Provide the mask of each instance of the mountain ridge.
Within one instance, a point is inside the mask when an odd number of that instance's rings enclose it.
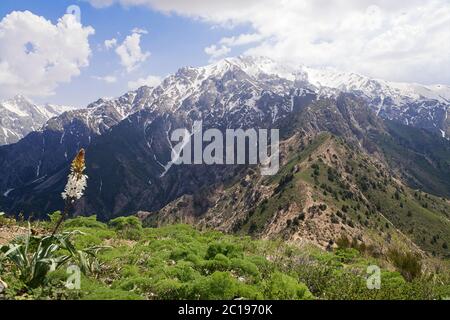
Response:
[[[18,95],[8,100],[0,102],[0,146],[17,142],[31,132],[40,130],[41,128],[48,120],[74,108],[65,106],[46,104],[42,106],[35,104],[25,97],[21,95]]]

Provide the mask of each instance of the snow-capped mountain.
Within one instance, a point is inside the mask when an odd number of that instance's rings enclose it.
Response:
[[[92,103],[83,109],[71,110],[57,117],[51,119],[43,125],[43,130],[51,130],[80,137],[87,131],[89,141],[92,135],[93,136],[102,134],[121,121],[144,107],[149,101],[152,88],[148,87],[142,87],[135,91],[131,91],[118,98],[110,99],[102,98]]]
[[[247,73],[255,77],[262,77],[266,75],[275,75],[309,89],[313,90],[321,96],[335,96],[340,92],[352,93],[365,98],[376,113],[386,119],[399,121],[405,124],[427,129],[440,134],[444,137],[450,137],[450,121],[447,116],[450,111],[450,86],[442,85],[424,85],[412,83],[403,83],[374,79],[355,73],[341,72],[332,68],[317,69],[299,65],[294,66],[277,62],[265,57],[238,57],[224,60],[239,67]]]
[[[387,132],[380,117],[399,121],[427,129],[443,130],[448,127],[443,111],[448,109],[448,94],[445,87],[427,87],[416,85],[403,86],[352,74],[346,74],[328,70],[319,70],[300,66],[292,67],[264,58],[240,57],[223,60],[204,67],[185,67],[167,78],[156,88],[144,87],[115,99],[101,99],[91,104],[87,108],[69,111],[48,120],[41,130],[37,130],[15,144],[0,148],[0,188],[4,210],[18,212],[25,206],[31,210],[51,211],[61,205],[60,194],[64,186],[71,160],[80,148],[86,148],[89,184],[84,204],[78,209],[80,213],[96,213],[106,218],[139,209],[156,210],[183,194],[194,192],[233,174],[233,170],[219,168],[191,167],[187,170],[176,166],[168,167],[171,155],[170,133],[176,128],[191,128],[194,121],[202,119],[204,128],[280,128],[287,134],[292,131],[301,131],[312,135],[325,131],[349,140],[362,147],[375,148],[370,141],[369,132],[383,134]]]
[[[45,122],[54,117],[59,115],[63,112],[74,109],[70,107],[53,105],[48,104],[43,106],[36,105],[26,98],[20,95],[18,95],[13,98],[0,103],[0,145],[14,143],[18,141],[30,132],[39,130]]]

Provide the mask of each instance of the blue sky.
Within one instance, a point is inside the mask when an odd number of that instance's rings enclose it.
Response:
[[[0,0],[0,100],[20,93],[39,103],[52,103],[84,106],[100,97],[115,97],[140,84],[156,84],[160,79],[184,66],[201,66],[225,57],[243,54],[263,55],[280,61],[316,67],[332,67],[341,71],[356,72],[375,78],[393,81],[450,85],[450,7],[447,0],[412,0],[406,1],[370,0],[336,0],[332,1],[312,0],[153,0]],[[81,21],[77,22],[72,15],[65,15],[69,5],[78,5],[81,11]],[[107,50],[104,41],[115,39]]]
[[[95,34],[89,37],[89,43],[92,51],[89,61],[89,66],[80,68],[81,74],[72,78],[69,83],[62,83],[57,86],[55,95],[40,97],[30,97],[41,104],[47,102],[83,106],[101,97],[112,97],[120,95],[129,90],[128,82],[151,75],[164,77],[183,66],[198,66],[208,64],[209,56],[204,52],[204,48],[224,37],[240,32],[244,32],[248,28],[244,26],[231,29],[224,27],[219,27],[197,20],[154,11],[148,8],[136,7],[124,8],[119,5],[115,5],[105,8],[94,8],[88,2],[59,0],[55,1],[41,0],[1,0],[0,5],[0,19],[13,11],[31,11],[34,15],[42,16],[55,24],[59,18],[65,14],[68,7],[74,4],[81,8],[81,23],[85,26],[92,26],[95,30]],[[105,50],[104,41],[115,37],[120,44],[135,28],[147,30],[147,34],[142,35],[140,44],[143,51],[150,52],[151,56],[134,71],[127,73],[120,64],[120,60],[114,50]],[[113,75],[118,79],[115,83],[107,83],[95,78]],[[235,50],[238,55],[243,50]]]

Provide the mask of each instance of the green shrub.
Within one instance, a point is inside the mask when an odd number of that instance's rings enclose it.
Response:
[[[128,217],[121,217],[114,219],[109,222],[109,226],[115,230],[122,238],[132,240],[140,240],[143,235],[143,231],[142,222],[138,218],[134,216]]]
[[[336,257],[343,263],[349,263],[353,262],[356,258],[360,256],[360,254],[358,250],[351,248],[344,248],[336,250]]]
[[[125,265],[121,270],[120,272],[121,276],[126,278],[135,276],[139,276],[141,273],[139,267],[135,265]]]
[[[227,272],[214,272],[213,274],[207,277],[201,277],[192,282],[185,285],[184,290],[184,297],[187,299],[216,300],[230,300],[235,298],[256,299],[262,299],[262,295],[258,292],[256,288],[253,288],[245,284],[241,283]]]
[[[132,275],[134,276],[128,276],[123,278],[118,281],[114,282],[111,286],[112,289],[117,290],[131,291],[143,294],[148,291],[149,291],[152,286],[152,280],[147,277],[142,276],[138,276]]]
[[[172,278],[180,280],[182,282],[187,282],[192,281],[200,277],[200,273],[196,270],[195,271],[194,265],[190,262],[181,261],[174,266],[170,268],[167,269],[166,274]]]
[[[65,230],[75,231],[79,231],[82,233],[77,233],[74,237],[76,248],[82,248],[92,246],[98,246],[103,244],[104,240],[111,239],[115,237],[115,233],[113,230],[105,229],[96,229],[85,227],[78,227],[74,228],[66,228]]]
[[[191,253],[190,254],[189,253],[185,259],[187,261],[193,262],[192,263],[196,266],[201,266],[203,262],[203,261],[198,255]]]
[[[183,295],[183,286],[181,282],[179,280],[175,279],[164,279],[160,281],[159,281],[154,285],[152,286],[152,290],[156,295],[156,299],[169,300],[173,300],[180,299]]]
[[[220,253],[219,253],[211,260],[205,260],[202,265],[203,269],[207,271],[207,273],[211,273],[215,271],[225,271],[230,269],[231,263],[230,259],[226,256]]]
[[[411,281],[421,275],[422,265],[419,257],[410,252],[406,252],[404,253],[400,251],[395,249],[391,249],[388,253],[389,258],[394,265],[397,269],[407,281]]]
[[[184,248],[174,248],[174,249],[170,254],[170,259],[177,261],[180,260],[185,259],[189,256],[190,252],[191,251]]]
[[[87,217],[80,216],[72,219],[66,220],[64,226],[67,228],[78,228],[82,227],[91,228],[105,229],[108,227],[104,223],[97,221],[97,218],[94,214],[93,216]]]
[[[132,291],[128,290],[124,290],[117,288],[113,286],[110,288],[99,282],[82,276],[81,286],[82,290],[82,294],[81,299],[84,300],[143,300],[142,296]]]
[[[335,300],[365,300],[370,298],[370,295],[378,290],[369,290],[367,287],[365,275],[366,274],[358,273],[358,270],[335,269],[332,270],[329,278],[319,297],[321,298]]]
[[[269,299],[278,300],[299,300],[312,299],[313,297],[306,285],[287,275],[279,272],[275,272],[265,284],[265,297]]]
[[[268,261],[265,257],[259,256],[250,256],[246,258],[246,259],[255,265],[258,269],[261,274],[265,275],[269,274],[273,272],[275,268],[274,264]]]
[[[62,217],[62,213],[60,211],[56,211],[48,215],[49,219],[49,227],[52,231],[55,228],[58,222],[61,218]]]
[[[207,250],[206,257],[204,258],[208,260],[216,257],[217,254],[221,254],[229,258],[234,258],[241,257],[242,255],[242,248],[238,247],[237,245],[225,242],[215,242],[211,244],[210,244]]]
[[[231,260],[231,269],[238,271],[243,275],[249,275],[258,278],[260,277],[260,273],[257,266],[255,264],[250,261],[245,259],[234,258],[232,259]]]

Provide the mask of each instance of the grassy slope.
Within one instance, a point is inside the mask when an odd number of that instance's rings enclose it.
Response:
[[[108,249],[99,254],[99,264],[94,273],[82,277],[81,290],[68,290],[63,287],[67,276],[64,269],[51,273],[46,284],[38,289],[27,291],[14,275],[12,266],[4,261],[0,269],[0,277],[10,285],[7,298],[34,299],[232,299],[238,297],[253,299],[438,299],[450,295],[449,279],[443,274],[420,278],[407,283],[398,272],[389,271],[381,261],[365,257],[353,249],[341,249],[328,253],[313,247],[294,247],[278,241],[259,241],[244,237],[226,235],[216,231],[198,231],[187,225],[174,225],[156,229],[150,228],[120,229],[109,227],[90,218],[77,218],[66,223],[65,230],[82,230],[84,235],[77,236],[75,243],[80,248],[92,245],[109,245]],[[382,290],[367,290],[365,278],[367,266],[375,264],[382,267]],[[52,227],[46,223],[32,225],[43,232]]]
[[[321,232],[319,224],[329,224],[328,230],[334,227],[335,233],[329,239],[335,241],[340,237],[339,225],[348,236],[363,236],[380,247],[398,246],[404,249],[414,247],[414,244],[407,244],[406,240],[410,239],[423,250],[430,254],[449,257],[450,231],[450,205],[447,200],[418,191],[413,190],[402,184],[385,169],[382,164],[374,161],[364,154],[346,144],[343,140],[327,134],[321,134],[308,145],[289,153],[288,161],[276,176],[266,178],[259,184],[244,186],[239,183],[229,186],[225,190],[225,194],[209,212],[209,216],[227,223],[231,220],[236,220],[232,230],[240,234],[265,235],[278,223],[277,233],[270,236],[278,236],[284,239],[293,239],[297,233],[299,237],[305,237],[305,233],[312,223],[316,224],[315,232]],[[274,191],[262,201],[257,202],[253,207],[242,207],[250,189],[261,190],[262,186]],[[318,206],[326,204],[326,209],[308,213],[311,206]],[[293,208],[297,208],[299,217],[291,217]],[[310,193],[309,205],[306,193]],[[285,215],[290,215],[289,219],[284,219]],[[248,212],[242,217],[244,211]]]
[[[403,174],[412,185],[427,192],[448,197],[450,196],[450,186],[448,182],[450,179],[450,144],[449,142],[426,131],[392,122],[387,121],[386,125],[389,131],[390,135],[375,135],[374,139],[383,150],[389,163]]]

